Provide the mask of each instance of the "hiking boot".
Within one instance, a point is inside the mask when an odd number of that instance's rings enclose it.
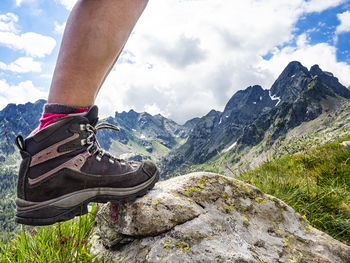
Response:
[[[87,205],[91,202],[102,202],[126,200],[132,200],[145,194],[155,185],[159,178],[159,171],[154,163],[147,161],[139,163],[121,160],[102,150],[96,139],[96,134],[99,129],[108,128],[119,130],[116,126],[106,123],[96,124],[98,120],[97,116],[98,110],[94,105],[88,112],[69,115],[58,120],[35,134],[30,136],[24,140],[21,135],[16,137],[16,143],[23,159],[19,171],[16,202],[17,210],[15,221],[22,224],[33,225],[48,225],[56,222],[68,220],[80,215],[87,213]]]

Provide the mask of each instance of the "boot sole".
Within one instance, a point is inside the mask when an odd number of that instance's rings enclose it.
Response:
[[[17,198],[16,199],[17,212],[15,218],[15,222],[22,224],[35,226],[50,225],[59,222],[66,221],[72,219],[76,216],[80,216],[88,213],[88,204],[91,202],[104,203],[108,202],[131,201],[146,194],[150,190],[154,187],[155,183],[159,180],[159,170],[147,181],[134,187],[126,188],[94,188],[86,189],[67,194],[63,196],[50,200],[42,202],[32,202]]]

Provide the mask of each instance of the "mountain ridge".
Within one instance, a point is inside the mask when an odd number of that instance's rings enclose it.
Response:
[[[238,152],[258,144],[265,139],[269,148],[280,136],[284,136],[288,131],[304,122],[315,119],[331,105],[336,109],[339,100],[350,98],[350,90],[343,86],[332,73],[323,71],[317,64],[312,66],[309,70],[299,62],[291,61],[269,89],[264,89],[258,85],[254,85],[242,90],[237,91],[226,104],[223,112],[211,110],[206,115],[188,120],[183,126],[159,114],[153,116],[146,112],[139,113],[133,110],[118,112],[104,120],[121,128],[119,133],[103,129],[97,136],[102,147],[123,158],[136,160],[151,159],[159,163],[164,176],[179,168],[202,163],[228,150]],[[16,134],[21,133],[26,136],[36,127],[45,101],[39,99],[36,103],[16,104],[10,104],[0,111],[0,120],[3,124],[0,128],[0,150],[6,154],[13,154],[15,150],[13,140]],[[6,157],[2,156],[0,161]]]
[[[268,147],[272,146],[274,141],[283,136],[291,129],[303,123],[317,118],[322,112],[330,110],[329,105],[341,104],[342,100],[348,100],[350,96],[350,90],[341,84],[332,73],[322,71],[317,64],[311,67],[310,71],[299,62],[293,60],[285,68],[268,91],[257,85],[251,86],[244,90],[237,91],[228,102],[223,113],[217,118],[221,121],[212,123],[214,128],[208,133],[203,132],[203,127],[197,124],[188,138],[187,142],[164,158],[161,164],[163,176],[194,164],[201,164],[220,154],[229,145],[230,151],[240,152],[246,148],[256,145],[266,138]],[[223,125],[222,121],[229,120],[229,125]],[[196,137],[192,134],[203,135]]]

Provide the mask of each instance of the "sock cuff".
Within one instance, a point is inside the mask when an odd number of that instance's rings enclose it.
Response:
[[[79,107],[68,105],[56,103],[46,103],[44,106],[43,112],[46,113],[51,113],[64,114],[68,114],[78,112],[76,111],[82,112],[87,111],[89,107]]]
[[[43,112],[42,116],[40,120],[40,125],[37,131],[35,132],[39,131],[52,123],[57,119],[67,116],[70,114],[75,113],[79,113],[86,112],[88,111],[90,107],[77,107],[63,104],[53,103],[46,103],[44,106]]]

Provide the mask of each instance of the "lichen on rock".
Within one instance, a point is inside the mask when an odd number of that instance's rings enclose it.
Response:
[[[116,205],[107,204],[101,207],[97,215],[97,227],[95,233],[90,241],[93,253],[97,253],[107,261],[122,262],[289,262],[350,262],[350,247],[311,227],[308,222],[282,201],[263,193],[258,189],[250,185],[222,175],[202,172],[189,174],[163,181],[156,184],[155,188],[143,197],[131,202],[121,202]],[[118,212],[113,211],[117,208]]]

